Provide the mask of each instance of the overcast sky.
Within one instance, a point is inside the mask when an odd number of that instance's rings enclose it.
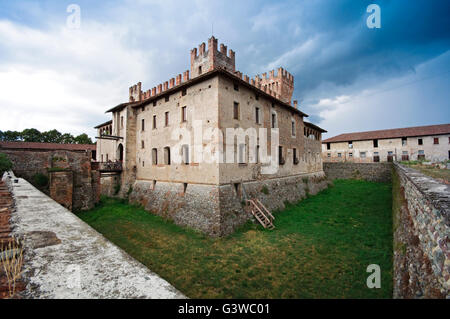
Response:
[[[147,1],[141,0],[119,1],[14,1],[0,0],[0,130],[20,130],[33,127],[42,131],[55,128],[62,132],[95,134],[94,126],[109,119],[110,115],[104,113],[107,109],[128,100],[128,87],[141,80],[144,91],[190,68],[190,49],[211,37],[213,27],[215,37],[236,51],[236,68],[252,77],[283,65],[295,78],[294,99],[300,100],[300,109],[311,116],[307,119],[329,131],[328,137],[347,132],[446,123],[450,121],[450,0],[382,1],[348,0],[258,1]],[[368,29],[366,7],[373,2],[381,7],[381,29]],[[81,9],[81,28],[73,30],[67,27],[67,6],[72,3],[78,4]]]

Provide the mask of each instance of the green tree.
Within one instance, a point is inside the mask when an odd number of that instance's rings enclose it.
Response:
[[[55,129],[48,131],[42,133],[43,141],[43,142],[48,143],[62,143],[63,139],[62,136],[63,136],[60,132]]]
[[[4,172],[9,170],[12,169],[12,164],[8,157],[5,154],[1,153],[0,154],[0,178],[1,178]]]
[[[30,128],[32,129],[24,129],[21,133],[21,139],[25,142],[41,142],[43,141],[43,137],[42,133],[38,130],[34,128]]]
[[[75,143],[78,144],[93,144],[92,140],[91,139],[87,134],[83,133],[75,137]]]
[[[8,131],[3,132],[2,140],[5,141],[16,141],[20,140],[21,135],[22,134],[16,131],[12,131],[8,130]]]
[[[62,135],[61,139],[61,143],[67,144],[71,144],[75,143],[75,139],[73,135],[69,133],[66,133]]]

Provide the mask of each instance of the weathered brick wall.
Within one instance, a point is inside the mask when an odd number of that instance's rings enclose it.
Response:
[[[50,172],[49,186],[50,192],[50,197],[58,203],[70,210],[72,210],[73,202],[73,172],[68,170],[69,171]]]
[[[339,179],[362,179],[370,181],[381,182],[391,182],[392,178],[392,163],[358,163],[344,162],[340,163],[336,162],[323,162],[323,168],[325,173],[330,180]]]
[[[102,173],[100,176],[100,194],[109,197],[114,197],[119,195],[119,193],[121,182],[121,177],[120,173]]]
[[[91,152],[79,151],[53,150],[20,150],[2,149],[1,152],[7,155],[13,164],[13,170],[16,175],[25,179],[33,183],[33,176],[37,173],[41,173],[49,177],[49,169],[67,169],[73,172],[73,210],[84,210],[92,208],[97,201],[99,190],[96,186],[98,182],[98,175],[91,170]],[[50,187],[42,190],[50,195]]]
[[[395,163],[393,174],[393,206],[394,228],[394,298],[450,298],[450,187],[420,173],[410,168]]]
[[[174,221],[178,225],[191,227],[214,237],[227,235],[253,217],[244,211],[245,198],[257,198],[271,211],[283,209],[286,201],[296,202],[306,197],[306,194],[314,194],[327,187],[328,183],[323,172],[311,174],[270,179],[262,181],[235,183],[220,185],[188,184],[184,190],[184,183],[158,182],[154,185],[152,181],[145,181],[139,180],[135,182],[129,197],[131,203],[136,203],[141,205],[147,210]]]

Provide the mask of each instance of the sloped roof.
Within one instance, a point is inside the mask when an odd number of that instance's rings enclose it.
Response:
[[[0,141],[0,152],[2,148],[3,149],[27,149],[50,150],[58,150],[81,151],[89,150],[93,151],[97,149],[95,144],[66,144],[50,143],[28,142],[12,142]]]
[[[107,111],[108,112],[120,110],[127,106],[131,104],[133,108],[142,107],[140,106],[146,105],[153,101],[168,95],[172,94],[177,91],[208,79],[217,75],[223,75],[227,77],[233,81],[235,81],[262,96],[276,103],[280,106],[304,117],[308,117],[308,115],[300,110],[285,102],[275,97],[253,85],[245,81],[236,75],[231,73],[224,69],[220,68],[216,68],[212,70],[195,77],[189,80],[178,85],[168,89],[149,98],[138,102],[132,102],[124,103],[120,104],[114,108]]]
[[[304,121],[304,125],[309,127],[313,129],[315,129],[323,133],[326,133],[327,131],[316,125],[306,121]]]
[[[440,125],[435,125],[401,128],[382,130],[368,131],[362,132],[348,133],[342,134],[323,140],[322,143],[356,141],[361,140],[384,139],[392,138],[411,137],[420,136],[437,135],[450,134],[450,124],[442,124]]]
[[[96,129],[101,127],[104,126],[111,124],[112,124],[112,120],[108,120],[110,121],[105,122],[94,127],[95,129],[96,127]]]

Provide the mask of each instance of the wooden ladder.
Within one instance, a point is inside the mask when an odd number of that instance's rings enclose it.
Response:
[[[248,200],[247,201],[247,206],[252,214],[265,229],[269,229],[271,230],[275,228],[273,224],[274,217],[264,205],[256,198]]]

